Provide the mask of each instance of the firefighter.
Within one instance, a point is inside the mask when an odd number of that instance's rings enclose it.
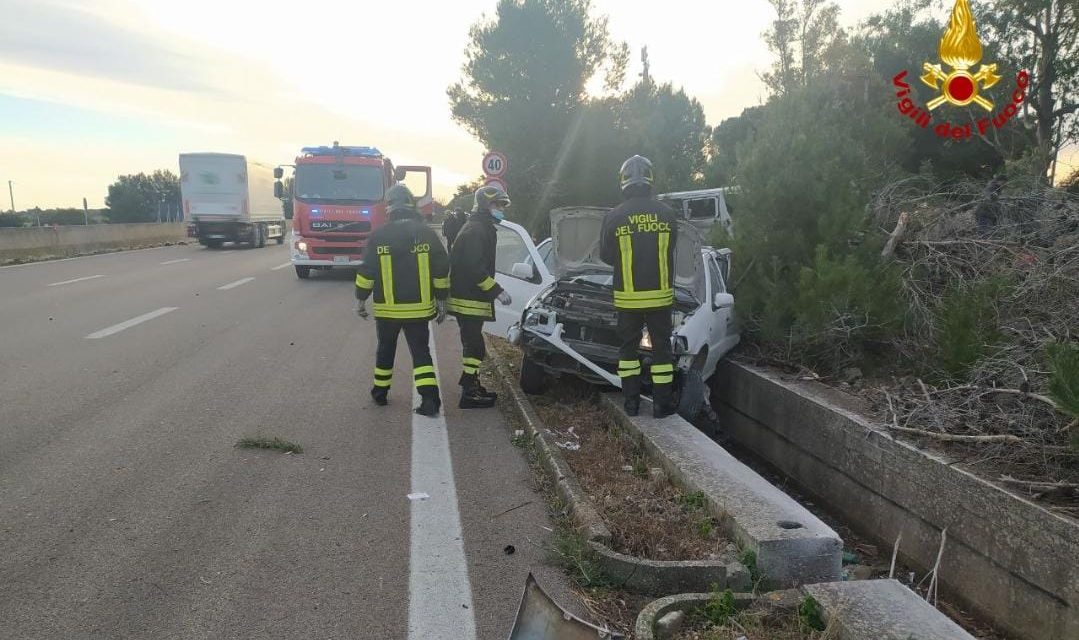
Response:
[[[453,211],[448,213],[442,225],[442,233],[446,240],[447,250],[452,250],[452,245],[457,235],[463,226],[467,221],[468,217],[463,210],[456,207]]]
[[[429,346],[429,321],[434,318],[439,324],[444,320],[449,289],[447,254],[435,232],[426,225],[414,205],[413,195],[406,186],[398,184],[390,188],[386,196],[389,221],[372,233],[368,240],[365,260],[357,270],[355,285],[355,311],[360,318],[367,320],[366,300],[372,296],[378,344],[371,395],[377,405],[385,406],[388,402],[398,336],[403,331],[412,357],[414,383],[421,398],[417,413],[427,416],[437,415],[442,405]]]
[[[613,267],[615,306],[618,312],[618,336],[621,344],[618,372],[622,384],[625,412],[634,417],[639,411],[642,371],[639,351],[643,328],[647,327],[652,343],[651,379],[653,387],[653,414],[657,419],[674,413],[672,386],[674,375],[671,344],[675,244],[677,239],[677,220],[675,211],[652,197],[653,171],[651,161],[636,154],[625,161],[620,170],[620,185],[624,201],[605,216],[601,234],[601,259]]]
[[[511,298],[495,280],[496,225],[504,218],[504,209],[510,205],[510,198],[500,187],[484,186],[475,192],[473,209],[467,221],[455,238],[450,254],[451,272],[451,288],[448,306],[450,314],[456,317],[461,332],[462,352],[462,373],[459,383],[462,389],[459,407],[463,409],[494,407],[497,395],[486,390],[479,382],[478,370],[486,355],[485,344],[482,332],[484,322],[495,320],[493,300],[505,305],[511,304]]]

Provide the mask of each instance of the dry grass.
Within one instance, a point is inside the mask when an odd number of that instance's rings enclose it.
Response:
[[[674,640],[736,640],[743,637],[749,640],[833,640],[838,637],[837,628],[834,624],[824,625],[819,618],[808,616],[798,610],[777,608],[764,601],[759,601],[753,605],[730,616],[719,616],[720,620],[716,620],[714,609],[710,612],[706,606],[689,612],[686,627]]]
[[[621,430],[591,389],[584,385],[566,381],[552,386],[548,394],[534,398],[533,403],[542,420],[553,433],[557,442],[564,445],[563,455],[599,511],[612,534],[612,545],[618,552],[653,560],[698,560],[718,557],[729,543],[719,535],[714,519],[708,511],[703,496],[687,494],[672,483],[637,443]]]

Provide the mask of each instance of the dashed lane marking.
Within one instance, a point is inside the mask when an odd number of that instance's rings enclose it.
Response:
[[[52,283],[46,286],[52,287],[70,284],[106,277],[106,276],[98,274],[100,275],[87,276],[59,282]]]
[[[120,332],[169,313],[178,309],[178,307],[164,307],[139,316],[115,325],[106,328],[86,336],[86,339],[98,339],[113,335]]]
[[[218,287],[218,290],[229,290],[255,280],[255,277],[247,277],[222,286]]]

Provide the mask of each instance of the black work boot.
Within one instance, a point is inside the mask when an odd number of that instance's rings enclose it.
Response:
[[[459,408],[464,409],[487,408],[495,406],[496,400],[496,394],[486,393],[482,393],[482,387],[476,386],[472,387],[463,387],[462,394],[459,404]]]
[[[384,387],[376,387],[371,388],[370,394],[375,403],[380,406],[386,406],[388,403],[388,388]]]
[[[489,397],[492,399],[497,399],[497,393],[488,390],[480,384],[478,384],[474,387],[478,395]]]
[[[653,385],[653,418],[660,419],[675,414],[677,409],[672,400],[670,385],[666,384],[663,385]]]
[[[426,394],[421,396],[421,403],[415,410],[416,413],[424,416],[431,417],[438,415],[441,407],[440,397],[435,394]]]
[[[624,409],[627,416],[636,417],[639,412],[641,384],[638,376],[633,376],[622,379],[622,387],[624,402]]]

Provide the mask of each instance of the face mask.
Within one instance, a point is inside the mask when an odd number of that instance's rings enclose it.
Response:
[[[500,221],[504,220],[505,214],[501,209],[491,209],[490,212],[492,216],[495,220]]]

